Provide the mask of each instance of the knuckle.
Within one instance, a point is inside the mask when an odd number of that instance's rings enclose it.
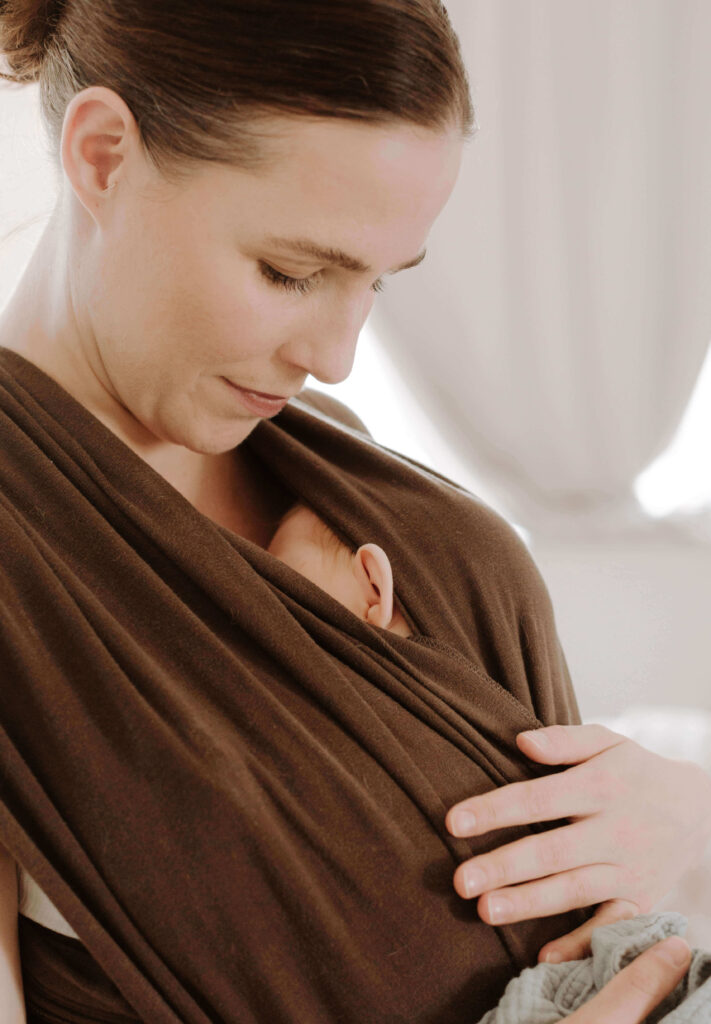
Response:
[[[548,820],[551,814],[552,796],[549,786],[545,785],[548,779],[539,779],[524,784],[525,788],[522,793],[526,816],[533,821],[539,821]]]
[[[565,836],[561,834],[562,830],[557,829],[545,834],[538,842],[538,858],[539,866],[548,874],[554,874],[567,864],[570,851],[568,842]]]
[[[577,872],[573,872],[569,880],[569,893],[574,907],[584,907],[590,905],[594,902],[585,874]]]

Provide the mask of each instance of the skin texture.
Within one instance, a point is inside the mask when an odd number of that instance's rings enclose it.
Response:
[[[271,553],[305,576],[347,607],[358,617],[372,625],[406,636],[410,635],[410,631],[395,601],[393,575],[389,559],[381,546],[371,543],[363,545],[354,553],[329,531],[330,542],[326,543],[325,526],[312,510],[304,505],[298,505],[284,519],[275,533],[268,548]]]
[[[277,118],[270,122],[274,162],[256,175],[221,165],[201,165],[184,185],[168,185],[145,158],[133,114],[117,94],[99,85],[78,92],[66,110],[61,143],[62,183],[55,210],[16,291],[0,317],[0,344],[19,352],[50,375],[200,510],[248,535],[239,517],[256,496],[237,474],[236,448],[259,420],[238,403],[224,376],[249,389],[287,396],[298,394],[309,374],[326,383],[342,382],[351,370],[358,336],[371,308],[377,279],[420,253],[458,178],[463,148],[457,133],[431,133],[400,122],[379,127],[334,119]],[[538,865],[528,858],[523,875],[537,879],[544,860],[547,875],[509,920],[550,914],[561,879],[573,866],[594,865],[617,849],[619,874],[558,896],[555,909],[567,909],[593,899],[627,899],[643,910],[678,868],[677,850],[669,857],[672,840],[684,850],[700,846],[699,819],[711,820],[711,794],[687,768],[627,744],[624,767],[637,788],[622,783],[596,759],[607,754],[607,737],[591,739],[586,727],[568,727],[543,756],[522,739],[522,748],[531,758],[560,764],[586,762],[560,776],[556,808],[543,802],[547,780],[537,780],[523,805],[515,786],[503,787],[496,797],[497,822],[531,821],[571,814],[596,826],[577,833],[579,844],[562,851],[556,832],[547,833]],[[264,242],[268,234],[306,236],[356,255],[373,269],[358,274],[278,251]],[[634,837],[620,826],[632,803],[639,809],[645,836],[664,836],[655,862],[649,852],[641,866]],[[492,890],[510,881],[506,845],[490,856],[487,892],[479,904],[485,920]],[[316,277],[308,295],[284,290],[264,276],[264,263],[292,278]],[[476,813],[491,805],[487,796],[470,801]],[[678,801],[691,784],[697,802]],[[635,987],[623,982],[615,990],[621,999]],[[630,1013],[614,1018],[622,1024],[643,1018]],[[493,819],[484,815],[478,829],[487,832]],[[582,939],[569,938],[566,951]]]

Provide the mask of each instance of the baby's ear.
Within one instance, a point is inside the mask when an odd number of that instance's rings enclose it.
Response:
[[[369,543],[360,547],[353,557],[353,565],[356,579],[367,604],[366,621],[385,629],[389,627],[393,617],[394,607],[394,589],[392,569],[388,557],[382,548],[375,544]]]

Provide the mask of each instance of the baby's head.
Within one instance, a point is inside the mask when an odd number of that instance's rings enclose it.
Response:
[[[364,544],[354,554],[310,508],[302,504],[296,504],[282,518],[267,550],[285,563],[311,580],[366,622],[408,637],[411,632],[395,601],[392,569],[388,558],[382,548],[372,543]]]

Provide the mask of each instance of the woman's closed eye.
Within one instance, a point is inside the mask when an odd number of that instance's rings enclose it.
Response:
[[[283,274],[266,263],[260,260],[259,264],[262,275],[274,285],[288,291],[295,291],[307,295],[316,285],[319,278],[319,272],[306,278],[293,278]],[[371,287],[376,292],[383,292],[385,285],[380,277]]]

